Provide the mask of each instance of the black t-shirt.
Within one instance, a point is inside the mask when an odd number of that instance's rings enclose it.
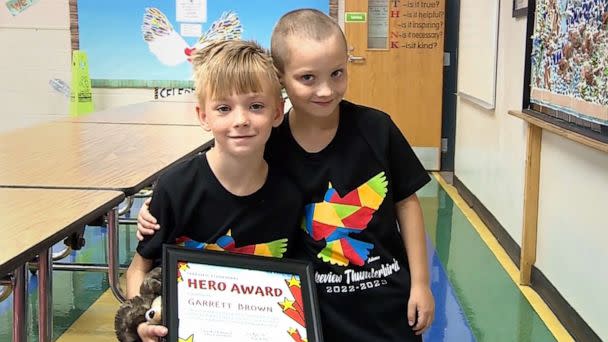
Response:
[[[276,168],[270,167],[265,184],[258,191],[246,196],[237,196],[224,189],[210,168],[205,154],[201,154],[175,166],[160,177],[155,187],[150,207],[151,214],[155,216],[161,228],[157,233],[140,242],[136,251],[145,258],[156,260],[161,257],[162,243],[176,244],[196,248],[227,251],[235,253],[279,257],[288,256],[285,252],[291,247],[302,216],[302,195],[295,185]]]
[[[344,341],[419,341],[420,337],[414,335],[407,321],[407,304],[410,288],[410,274],[404,245],[398,228],[395,204],[413,194],[431,179],[426,172],[407,141],[387,114],[342,100],[340,107],[340,120],[336,135],[327,147],[317,153],[308,153],[299,146],[293,137],[286,117],[281,126],[274,131],[267,146],[267,158],[272,165],[281,165],[304,193],[305,212],[303,242],[295,248],[296,257],[314,262],[325,341]]]

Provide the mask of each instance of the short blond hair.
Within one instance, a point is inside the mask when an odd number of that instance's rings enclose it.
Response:
[[[269,53],[257,43],[253,41],[228,40],[215,42],[197,51],[192,61],[195,90],[196,95],[200,103],[204,104],[206,99],[213,99],[224,98],[236,94],[261,93],[264,89],[264,82],[270,86],[270,91],[277,96],[277,100],[281,101],[281,87],[276,70]]]
[[[285,64],[289,57],[288,39],[311,39],[319,42],[324,41],[336,35],[343,41],[345,52],[347,48],[346,39],[342,30],[336,21],[321,11],[314,9],[297,9],[289,12],[283,15],[274,27],[271,38],[271,53],[275,66],[281,74],[284,70]]]

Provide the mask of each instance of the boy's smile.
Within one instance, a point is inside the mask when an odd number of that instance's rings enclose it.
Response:
[[[258,134],[248,134],[246,135],[229,135],[228,138],[229,139],[236,145],[246,145],[251,143],[257,135]]]
[[[282,82],[287,92],[294,109],[298,114],[315,117],[329,117],[338,114],[338,104],[342,99],[346,90],[347,79],[346,68],[347,59],[346,48],[338,35],[334,35],[322,41],[306,38],[293,38],[288,41],[289,57],[286,62],[282,76]]]
[[[314,103],[320,106],[325,106],[323,107],[330,106],[335,102],[334,99],[330,99],[332,100],[323,101],[319,100],[320,101],[311,101]]]
[[[265,144],[269,137],[272,127],[278,125],[282,118],[282,108],[278,105],[279,99],[270,95],[272,91],[264,91],[260,93],[233,94],[224,98],[206,100],[203,108],[197,107],[199,118],[204,129],[212,132],[216,142],[215,146],[219,151],[237,156],[247,157],[254,153],[263,153]]]

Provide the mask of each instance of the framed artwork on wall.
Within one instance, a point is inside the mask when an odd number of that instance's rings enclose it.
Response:
[[[608,144],[608,0],[599,0],[589,1],[583,7],[578,0],[529,0],[527,29],[526,64],[524,79],[523,112],[568,130],[600,142]]]
[[[527,15],[528,1],[529,0],[513,0],[513,4],[512,17],[522,17]]]

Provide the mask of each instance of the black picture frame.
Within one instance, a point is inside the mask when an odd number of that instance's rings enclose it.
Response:
[[[534,28],[536,12],[536,6],[537,0],[528,0],[527,14],[526,41],[525,58],[524,77],[521,110],[524,113],[542,120],[559,127],[567,131],[573,132],[598,142],[608,144],[608,125],[597,124],[581,120],[565,112],[536,104],[531,101],[532,66],[531,61],[533,46],[533,42],[531,38],[534,34]]]
[[[516,18],[517,17],[523,17],[527,15],[528,11],[528,0],[523,0],[524,5],[526,6],[522,6],[523,4],[518,3],[523,1],[513,0],[513,1],[512,17]]]
[[[162,299],[163,311],[163,324],[169,329],[164,341],[178,342],[179,322],[178,314],[179,310],[178,266],[186,262],[188,267],[200,269],[209,266],[219,266],[226,269],[226,278],[214,278],[218,279],[229,279],[229,269],[234,269],[235,274],[244,270],[249,270],[265,272],[270,274],[279,273],[273,277],[285,275],[291,275],[299,277],[301,307],[304,312],[304,326],[294,323],[298,327],[305,331],[308,342],[323,342],[314,276],[314,272],[311,264],[303,261],[287,259],[281,259],[249,255],[244,255],[187,248],[171,245],[163,245],[163,295]],[[193,284],[195,290],[203,291],[203,286],[195,284],[205,284],[204,291],[216,290],[220,287],[210,288],[211,280],[205,280],[193,278],[188,278],[188,285]],[[224,280],[224,296],[232,296],[229,292],[232,287],[242,285],[233,280]],[[294,302],[299,302],[293,292],[284,291],[281,298],[275,297],[278,301],[293,295]],[[274,338],[270,341],[293,341],[285,329],[285,336]],[[277,312],[287,315],[283,306],[275,301]],[[180,272],[181,281],[185,281],[190,275]],[[282,278],[290,291],[292,287],[288,284],[287,278]],[[228,308],[232,309],[238,306],[228,302]],[[235,317],[239,317],[240,313],[235,309]],[[244,295],[237,291],[234,296]],[[181,338],[179,341],[189,341]],[[182,293],[187,294],[189,290]],[[243,322],[236,320],[239,324]]]

